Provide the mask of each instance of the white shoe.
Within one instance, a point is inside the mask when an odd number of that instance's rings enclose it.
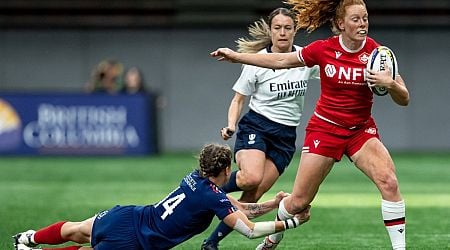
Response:
[[[28,230],[28,231],[17,234],[13,236],[16,245],[22,244],[23,245],[26,247],[34,247],[38,245],[32,241],[32,237],[33,238],[36,231],[32,230]]]
[[[14,244],[15,248],[15,250],[41,250],[39,249],[31,248],[23,244]]]
[[[259,244],[256,248],[256,250],[271,250],[276,249],[276,248],[278,245],[278,243],[272,242],[269,238],[269,236],[266,236],[263,241],[263,242]]]

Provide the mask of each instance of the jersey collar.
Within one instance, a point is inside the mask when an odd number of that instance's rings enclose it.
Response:
[[[273,53],[271,49],[271,46],[274,44],[271,43],[266,47],[267,53]],[[295,46],[292,46],[292,51],[290,52],[295,52],[296,50]]]
[[[353,53],[359,52],[365,45],[366,44],[367,36],[364,40],[361,46],[355,50],[350,49],[346,47],[342,39],[342,35],[339,35],[339,43],[340,45],[346,52]]]

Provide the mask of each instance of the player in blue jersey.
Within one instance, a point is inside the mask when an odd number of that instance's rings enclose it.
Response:
[[[162,200],[154,205],[142,206],[117,206],[99,213],[93,217],[80,222],[60,221],[37,231],[31,230],[12,236],[15,240],[15,250],[29,250],[40,244],[56,245],[70,241],[80,244],[90,243],[90,246],[71,246],[56,248],[62,250],[90,249],[103,250],[125,249],[129,250],[154,249],[169,249],[204,231],[210,224],[215,216],[222,220],[230,227],[249,238],[257,238],[296,227],[309,220],[309,209],[292,218],[284,221],[251,222],[248,218],[256,217],[277,208],[280,201],[287,195],[282,192],[278,193],[276,198],[260,204],[242,203],[225,194],[220,187],[228,181],[231,171],[232,152],[227,145],[209,144],[203,147],[199,156],[199,168],[185,176],[178,187]],[[57,249],[55,248],[42,248],[46,249]]]
[[[289,69],[275,70],[248,65],[244,65],[240,76],[233,87],[235,94],[229,108],[227,126],[221,130],[222,139],[229,140],[236,130],[236,140],[234,149],[236,162],[239,170],[232,173],[229,183],[223,187],[224,192],[243,191],[239,200],[243,202],[257,202],[272,186],[290,163],[296,149],[296,129],[300,123],[304,102],[304,96],[310,79],[318,79],[318,68],[300,67]],[[252,38],[240,38],[237,42],[238,52],[265,54],[274,53],[285,53],[302,50],[300,46],[294,45],[294,40],[296,32],[295,13],[285,8],[278,8],[270,13],[267,24],[262,18],[249,27],[249,34]],[[202,245],[202,250],[211,250],[218,249],[218,242],[228,235],[232,230],[222,221]],[[239,120],[247,98],[249,98],[249,111]]]

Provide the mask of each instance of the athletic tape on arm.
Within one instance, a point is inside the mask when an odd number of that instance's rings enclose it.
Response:
[[[248,227],[241,219],[237,219],[233,229],[237,231],[247,237],[251,239],[260,237],[274,233],[275,233],[275,223],[274,221],[268,222],[256,222],[253,230]]]

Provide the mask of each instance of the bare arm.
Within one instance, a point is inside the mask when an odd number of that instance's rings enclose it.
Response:
[[[397,75],[396,79],[395,79],[393,84],[391,86],[387,88],[390,95],[394,102],[402,106],[407,106],[409,103],[409,93],[406,87],[405,83],[400,75]]]
[[[393,101],[399,105],[403,106],[407,106],[409,103],[409,93],[406,87],[405,83],[400,75],[397,75],[395,80],[391,78],[391,73],[389,70],[376,72],[370,70],[368,71],[367,80],[370,87],[375,86],[385,87],[388,91]]]
[[[230,139],[236,130],[236,126],[237,122],[241,115],[242,110],[245,103],[245,100],[246,96],[236,92],[230,104],[228,112],[228,123],[227,127],[226,127],[221,130],[221,134],[223,139],[226,140]]]
[[[277,209],[279,204],[282,199],[288,195],[289,194],[287,194],[283,192],[279,192],[275,197],[276,198],[260,203],[243,203],[238,201],[234,198],[232,196],[228,195],[227,196],[232,204],[237,208],[242,211],[246,217],[251,218],[255,218],[267,213],[275,209]]]
[[[210,53],[211,57],[218,57],[218,60],[221,61],[226,60],[235,63],[240,63],[273,69],[280,69],[298,67],[305,66],[303,62],[298,59],[297,54],[299,52],[283,53],[255,54],[253,53],[239,53],[232,50],[228,48],[220,48]]]

